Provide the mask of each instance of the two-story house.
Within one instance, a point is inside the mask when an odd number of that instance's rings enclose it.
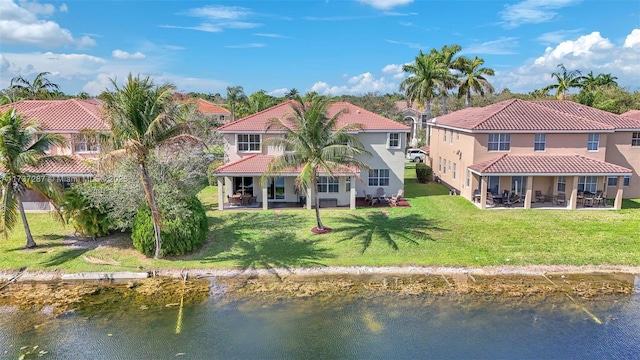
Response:
[[[292,114],[295,101],[287,101],[258,113],[246,117],[220,127],[219,132],[223,134],[225,146],[225,164],[214,171],[218,178],[219,210],[229,207],[230,197],[239,192],[250,195],[253,203],[266,209],[277,204],[296,203],[305,202],[307,209],[312,207],[311,193],[300,194],[295,185],[295,179],[300,171],[293,169],[262,182],[261,178],[272,158],[285,150],[263,145],[266,139],[283,135],[282,131],[272,130],[266,131],[269,120],[275,118],[283,119]],[[356,169],[334,173],[333,178],[327,174],[319,174],[317,190],[320,198],[329,201],[334,205],[355,208],[356,195],[365,193],[375,195],[380,187],[389,196],[404,188],[404,152],[409,127],[346,102],[337,102],[329,106],[328,115],[333,116],[341,110],[347,109],[339,118],[340,125],[354,123],[361,124],[361,129],[355,132],[365,147],[372,155],[360,159],[369,165],[370,169]]]
[[[95,168],[92,164],[100,152],[99,143],[90,137],[83,134],[84,130],[103,131],[110,131],[109,125],[103,121],[100,115],[100,106],[98,100],[89,100],[72,99],[68,100],[24,100],[0,106],[0,111],[5,112],[12,108],[26,120],[32,120],[37,122],[41,125],[43,133],[55,133],[65,137],[66,143],[62,146],[49,148],[50,155],[67,155],[70,161],[62,163],[47,163],[36,169],[26,169],[32,172],[45,174],[52,177],[64,187],[69,187],[72,183],[93,177],[96,173]],[[51,208],[49,202],[36,192],[29,191],[25,196],[24,205],[26,210],[47,210]]]
[[[468,108],[445,115],[430,119],[430,161],[437,178],[469,200],[478,200],[480,208],[486,208],[487,193],[498,196],[505,191],[514,192],[524,199],[524,207],[529,209],[534,201],[549,201],[560,195],[567,200],[563,203],[567,208],[575,209],[582,193],[602,193],[606,198],[614,199],[613,208],[620,209],[623,197],[638,198],[640,194],[640,121],[596,109],[569,101],[527,101],[512,99],[480,108]]]
[[[231,120],[231,112],[228,110],[210,101],[204,99],[198,98],[186,98],[183,103],[190,104],[195,104],[197,111],[208,118],[213,122],[218,124],[227,123]]]

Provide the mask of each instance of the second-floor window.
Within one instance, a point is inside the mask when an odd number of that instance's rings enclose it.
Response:
[[[393,149],[398,149],[401,147],[400,134],[401,133],[388,133],[388,148]]]
[[[261,134],[237,134],[238,144],[238,151],[240,152],[261,151]]]
[[[588,137],[587,150],[590,151],[598,151],[599,147],[599,134],[595,133],[597,134],[589,134]]]
[[[453,130],[450,130],[450,144],[453,144],[453,139],[454,141],[453,136]]]
[[[546,134],[535,134],[534,147],[534,151],[545,151],[546,145]]]
[[[510,134],[489,134],[488,141],[488,151],[510,151]]]
[[[74,152],[77,153],[95,153],[100,151],[99,143],[95,139],[90,136],[77,134],[72,137]]]
[[[225,120],[225,116],[224,115],[220,115],[219,118],[220,121],[224,121]]]
[[[453,163],[453,166],[452,177],[454,181],[456,179],[457,169],[457,164],[455,163]]]
[[[640,147],[640,132],[633,132],[632,135],[631,146],[636,147]]]
[[[389,186],[389,169],[370,169],[369,172],[369,186]]]

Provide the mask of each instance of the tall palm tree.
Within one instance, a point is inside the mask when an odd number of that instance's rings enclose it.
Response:
[[[551,74],[551,77],[556,79],[557,83],[546,86],[543,90],[547,90],[548,91],[554,89],[556,90],[556,98],[560,100],[564,100],[566,95],[567,91],[572,88],[582,88],[582,82],[584,78],[579,70],[568,71],[562,63],[557,66],[562,71],[555,72]]]
[[[299,92],[296,88],[292,88],[290,91],[289,90],[285,96],[286,99],[291,100],[295,99],[299,94]]]
[[[424,54],[420,51],[414,62],[410,64],[403,65],[403,71],[411,74],[400,83],[400,91],[404,92],[406,97],[410,102],[417,101],[422,104],[425,104],[426,114],[427,118],[431,118],[431,101],[436,95],[436,90],[441,79],[447,78],[450,74],[448,69],[435,57]]]
[[[268,94],[267,94],[265,90],[260,90],[252,94],[247,97],[245,101],[239,104],[236,110],[236,112],[240,118],[249,115],[262,111],[271,107],[278,104],[278,99]]]
[[[486,78],[488,76],[494,76],[495,72],[494,69],[482,67],[484,60],[476,56],[472,59],[462,56],[456,59],[453,65],[460,73],[460,81],[458,89],[458,97],[465,96],[465,107],[469,107],[471,103],[471,97],[472,91],[482,96],[487,92],[491,95],[494,91],[493,87]]]
[[[5,112],[0,112],[0,170],[3,174],[0,178],[0,229],[6,238],[9,232],[13,230],[17,221],[17,212],[19,213],[23,224],[27,240],[26,247],[31,249],[37,245],[33,238],[25,215],[23,203],[23,196],[29,188],[56,202],[60,199],[61,187],[43,174],[36,172],[38,167],[46,163],[63,162],[69,159],[64,156],[46,154],[46,150],[51,146],[62,145],[66,142],[64,138],[58,135],[49,133],[40,133],[41,129],[38,123],[31,121],[26,121],[12,108]]]
[[[231,113],[232,121],[236,121],[236,108],[238,104],[243,103],[247,100],[247,96],[245,95],[244,90],[242,86],[237,86],[233,87],[227,87],[227,105]]]
[[[452,45],[445,45],[441,47],[441,50],[431,49],[430,55],[436,57],[441,62],[443,66],[449,70],[455,70],[454,64],[455,62],[454,56],[462,49],[460,45],[454,44]],[[438,81],[438,86],[439,94],[443,102],[443,114],[447,114],[447,102],[449,90],[455,88],[458,84],[456,77],[452,73],[451,76],[446,76]]]
[[[315,212],[317,224],[317,229],[321,231],[325,229],[320,217],[317,187],[317,179],[319,172],[334,178],[336,172],[353,172],[352,167],[368,169],[368,165],[359,159],[360,156],[370,155],[358,138],[350,132],[361,129],[361,124],[349,124],[338,128],[339,117],[345,113],[344,109],[329,117],[328,112],[331,100],[325,97],[313,97],[307,102],[297,94],[295,102],[291,105],[293,113],[283,119],[274,118],[270,120],[267,126],[267,130],[284,131],[284,136],[269,138],[264,142],[281,148],[290,150],[272,159],[261,181],[289,169],[299,169],[299,174],[296,179],[296,188],[304,194],[311,188],[315,205]]]
[[[136,161],[146,200],[151,210],[154,227],[154,233],[156,245],[154,258],[159,258],[161,254],[161,235],[160,230],[161,216],[157,206],[153,191],[154,185],[148,171],[148,164],[150,159],[151,151],[164,143],[176,140],[187,132],[187,123],[176,120],[176,116],[179,112],[178,105],[173,102],[174,85],[166,83],[157,87],[148,77],[142,78],[138,75],[134,77],[129,73],[126,84],[121,87],[111,78],[115,91],[103,93],[106,121],[111,125],[111,144],[114,149],[103,157],[103,163],[113,163],[125,157],[133,157]]]
[[[48,79],[47,76],[52,74],[49,72],[41,72],[30,82],[20,75],[11,79],[10,87],[23,93],[28,98],[35,100],[44,98],[45,99],[50,97],[52,93],[52,90],[58,90],[59,86]]]
[[[605,74],[599,74],[596,79],[597,79],[597,85],[601,88],[611,87],[618,86],[617,79],[618,78],[614,76],[613,77],[611,73],[607,73]]]

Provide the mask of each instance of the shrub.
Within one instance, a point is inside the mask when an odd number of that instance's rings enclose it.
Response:
[[[163,213],[161,236],[162,241],[161,248],[162,255],[183,255],[191,252],[203,243],[206,237],[208,230],[208,221],[204,208],[196,196],[192,196],[180,201],[180,204],[175,204],[174,208]],[[152,216],[148,206],[143,206],[138,212],[133,222],[132,235],[133,245],[141,252],[148,256],[153,256],[155,252],[155,240]]]
[[[113,222],[109,217],[106,212],[91,205],[87,196],[81,194],[73,187],[65,191],[64,201],[62,207],[62,214],[65,221],[73,226],[76,232],[84,236],[88,236],[94,238],[107,235]]]
[[[217,177],[213,173],[216,169],[224,164],[222,160],[218,160],[211,163],[208,168],[207,173],[209,184],[211,186],[217,186]]]
[[[432,168],[427,165],[424,163],[417,163],[416,166],[416,176],[419,182],[422,183],[426,183],[432,178],[433,172]]]

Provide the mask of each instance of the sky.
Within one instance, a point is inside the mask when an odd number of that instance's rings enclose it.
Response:
[[[618,83],[632,91],[640,90],[640,0],[556,0],[472,1],[388,0],[211,1],[91,0],[42,1],[0,0],[0,88],[6,88],[13,77],[20,75],[31,81],[39,72],[50,72],[49,80],[59,85],[62,92],[69,94],[84,92],[95,95],[112,88],[112,80],[121,85],[129,73],[148,76],[157,84],[171,82],[182,92],[220,93],[225,97],[227,86],[242,86],[247,94],[262,90],[279,97],[294,88],[303,94],[310,91],[331,95],[399,92],[399,83],[408,75],[402,72],[402,65],[413,61],[419,52],[454,44],[462,46],[461,55],[481,57],[497,73],[489,80],[498,92],[506,88],[513,92],[526,93],[553,83],[551,76],[561,62],[568,69],[595,73],[610,73],[618,78]]]

